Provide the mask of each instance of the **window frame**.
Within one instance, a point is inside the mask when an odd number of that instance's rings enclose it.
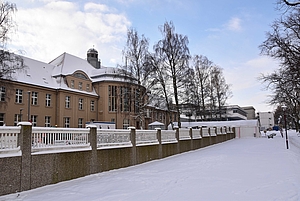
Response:
[[[23,103],[23,90],[21,89],[16,89],[15,98],[15,103],[18,103],[19,104]]]

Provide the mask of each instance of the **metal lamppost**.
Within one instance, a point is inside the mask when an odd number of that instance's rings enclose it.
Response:
[[[284,112],[284,116],[285,126],[286,142],[286,148],[289,149],[288,141],[287,128],[286,112],[286,110],[287,106],[283,105],[282,108]]]

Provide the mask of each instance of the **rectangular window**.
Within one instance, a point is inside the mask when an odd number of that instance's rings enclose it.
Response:
[[[18,103],[22,103],[23,95],[23,90],[19,89],[16,89],[16,93],[15,102]]]
[[[79,98],[79,110],[83,110],[83,99],[81,98]]]
[[[70,96],[66,96],[65,101],[65,108],[70,108]]]
[[[90,105],[90,109],[91,111],[95,111],[95,101],[93,100],[91,100]]]
[[[116,111],[117,109],[117,86],[115,86],[109,85],[108,88],[109,92],[108,97],[109,95],[108,99],[109,97],[109,111]]]
[[[134,97],[135,95],[134,100],[134,111],[135,113],[139,113],[140,111],[139,112],[140,104],[140,89],[134,89]]]
[[[0,126],[4,126],[4,116],[5,114],[4,113],[0,113]]]
[[[31,104],[33,105],[37,105],[38,103],[38,92],[32,92],[31,100]]]
[[[71,82],[70,87],[73,88],[74,88],[74,80],[71,80]]]
[[[45,127],[51,127],[51,117],[49,116],[45,116]]]
[[[65,117],[64,120],[64,127],[69,128],[70,126],[70,118],[69,117]]]
[[[132,90],[128,87],[121,87],[120,105],[121,112],[122,111],[126,112],[130,111],[130,94],[131,96],[130,91]]]
[[[48,107],[52,106],[51,105],[51,94],[46,94],[46,104],[44,104]]]
[[[78,128],[83,128],[83,118],[79,118],[78,121]]]
[[[33,127],[36,127],[37,125],[37,115],[31,115],[31,122]]]
[[[78,88],[80,89],[78,90],[82,90],[82,82],[79,82]]]
[[[86,91],[90,91],[90,84],[86,84]]]
[[[124,119],[123,122],[123,129],[127,129],[129,126],[129,119]]]
[[[6,92],[6,88],[2,86],[0,89],[0,101],[5,101]]]
[[[14,126],[17,126],[18,123],[21,122],[21,115],[19,114],[15,114],[14,119]]]

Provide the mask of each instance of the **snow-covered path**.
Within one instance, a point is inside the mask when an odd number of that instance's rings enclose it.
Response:
[[[89,200],[115,200],[126,200],[130,201],[139,200],[160,200],[164,201],[169,200],[203,200],[207,201],[228,200],[246,200],[257,201],[280,200],[285,201],[289,200],[293,201],[300,200],[300,138],[293,132],[289,132],[290,149],[286,149],[285,140],[278,135],[272,139],[262,138],[254,138],[236,139],[209,147],[159,160],[153,161],[132,167],[125,168],[97,174],[78,179],[19,193],[0,197],[0,201],[7,200],[46,201],[50,200],[61,201],[70,200],[74,201]]]

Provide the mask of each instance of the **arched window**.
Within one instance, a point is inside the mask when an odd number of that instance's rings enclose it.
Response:
[[[82,73],[76,73],[72,76],[83,79],[88,80],[88,77]]]

